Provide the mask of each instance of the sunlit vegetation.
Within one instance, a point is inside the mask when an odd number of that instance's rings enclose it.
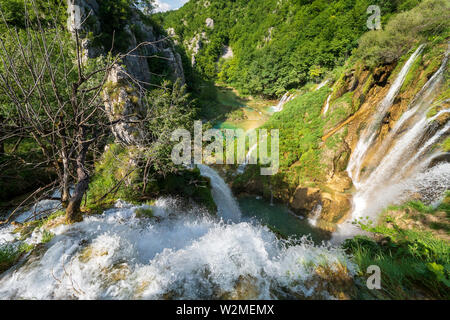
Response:
[[[270,97],[279,96],[289,89],[298,87],[310,81],[318,81],[337,66],[343,65],[346,59],[358,45],[358,38],[367,31],[366,22],[368,16],[366,12],[368,5],[380,5],[382,12],[382,22],[385,23],[394,13],[408,10],[417,5],[419,1],[386,1],[382,0],[376,1],[359,0],[345,1],[280,1],[276,0],[266,1],[212,1],[206,8],[203,0],[189,2],[179,10],[159,15],[155,18],[162,22],[165,28],[173,27],[176,37],[190,56],[191,52],[191,41],[204,31],[208,40],[202,41],[202,48],[196,56],[195,70],[205,78],[222,81],[238,89],[243,94],[259,94]],[[234,56],[217,64],[225,45],[231,46]],[[205,22],[206,18],[214,19],[214,29],[206,27]]]

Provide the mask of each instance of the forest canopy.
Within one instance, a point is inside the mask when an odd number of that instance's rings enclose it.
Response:
[[[410,9],[418,4],[420,0],[343,0],[333,1],[319,0],[285,1],[271,0],[266,1],[226,0],[205,1],[201,0],[191,0],[179,10],[156,15],[155,19],[159,20],[166,29],[173,28],[175,37],[188,53],[192,53],[192,44],[204,31],[206,38],[201,43],[201,49],[195,57],[195,70],[203,78],[222,82],[234,87],[244,94],[257,94],[269,97],[279,96],[287,90],[301,86],[310,81],[319,81],[327,71],[343,64],[357,46],[359,37],[368,30],[366,23],[368,18],[367,9],[369,5],[378,5],[381,9],[381,22],[385,22],[395,13]],[[220,59],[226,45],[231,47],[234,54],[231,59]],[[205,22],[208,17],[214,21],[213,28],[207,27]]]

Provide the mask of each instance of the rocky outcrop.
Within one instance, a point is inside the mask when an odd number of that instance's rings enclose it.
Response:
[[[208,18],[205,20],[206,26],[207,28],[214,29],[214,20],[210,18]]]
[[[190,40],[185,42],[184,44],[185,46],[191,54],[191,63],[193,67],[196,63],[196,56],[202,48],[204,43],[208,43],[208,39],[205,31],[201,33],[197,34]]]
[[[178,79],[184,84],[185,78],[180,54],[176,52],[172,42],[156,32],[153,27],[142,20],[137,8],[131,8],[131,15],[130,22],[121,31],[127,40],[126,49],[122,49],[120,53],[126,55],[119,64],[114,67],[108,78],[108,82],[103,92],[105,108],[111,121],[114,121],[113,132],[117,140],[124,144],[131,145],[139,145],[143,135],[139,122],[144,116],[145,111],[141,104],[141,97],[144,88],[152,84],[153,76],[149,61],[157,56],[161,56],[161,63],[166,63],[171,72],[173,81]],[[82,46],[84,59],[96,58],[107,53],[105,48],[93,40],[103,32],[99,16],[101,3],[94,0],[68,0],[68,30],[72,33],[78,32]]]
[[[301,211],[308,212],[312,211],[318,204],[321,204],[322,200],[321,194],[321,190],[317,188],[312,188],[298,186],[294,194],[290,203],[291,208],[297,211]]]
[[[144,136],[143,134],[144,130],[142,121],[145,117],[145,110],[142,105],[140,95],[130,84],[128,80],[128,75],[122,66],[116,65],[111,71],[108,77],[108,80],[102,93],[106,112],[110,120],[113,124],[112,131],[117,141],[125,145],[131,145],[140,146],[143,142]]]

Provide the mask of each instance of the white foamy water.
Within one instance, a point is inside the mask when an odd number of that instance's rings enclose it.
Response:
[[[330,94],[327,99],[326,104],[324,109],[323,114],[326,115],[329,109],[330,103],[330,101],[332,94]]]
[[[358,142],[356,147],[351,156],[347,170],[355,185],[358,185],[362,164],[365,156],[377,135],[377,129],[392,105],[394,100],[398,93],[411,67],[422,51],[425,45],[420,45],[407,61],[391,86],[387,94],[380,104],[377,106],[375,115],[370,121],[368,128],[364,129]]]
[[[160,199],[152,206],[135,206],[119,201],[115,207],[97,216],[86,217],[84,221],[70,226],[62,225],[50,229],[56,235],[37,258],[28,259],[22,266],[8,271],[0,279],[0,299],[207,299],[220,298],[267,299],[308,297],[312,295],[333,298],[328,292],[315,292],[316,281],[326,281],[314,276],[318,265],[337,271],[339,266],[347,266],[350,276],[356,275],[356,268],[342,250],[329,245],[315,246],[305,238],[295,244],[280,240],[267,228],[255,223],[228,223],[202,212],[199,208],[184,209],[173,199]],[[134,212],[140,208],[152,208],[155,218],[139,219]],[[217,176],[203,166],[203,173],[211,177],[213,188],[218,191],[220,183],[213,183]],[[217,201],[219,212],[224,213],[229,206],[227,198]],[[6,229],[1,229],[0,234],[11,232]]]
[[[215,202],[218,208],[218,215],[226,221],[239,222],[241,219],[241,212],[239,206],[232,193],[229,187],[226,183],[214,169],[205,165],[197,165],[200,170],[202,176],[210,178],[212,190],[212,195]]]
[[[295,95],[290,94],[292,93],[286,92],[282,97],[279,102],[276,106],[273,106],[268,109],[269,112],[274,113],[280,112],[282,111],[285,104],[292,100],[297,96]]]
[[[447,66],[448,56],[448,51],[440,67],[425,85],[413,101],[409,108],[401,117],[375,153],[380,159],[375,168],[368,168],[369,172],[362,177],[353,168],[362,169],[355,167],[355,162],[349,164],[349,174],[353,171],[353,178],[357,190],[353,197],[353,208],[351,218],[348,222],[340,226],[334,237],[341,240],[358,233],[357,228],[349,222],[353,220],[368,218],[376,223],[379,214],[387,207],[392,204],[401,204],[417,194],[422,195],[422,200],[431,203],[442,197],[443,193],[450,188],[450,164],[446,163],[429,168],[431,161],[441,153],[433,148],[450,134],[450,123],[446,123],[442,127],[438,126],[435,120],[443,114],[450,111],[446,109],[440,111],[433,117],[428,120],[427,115],[437,96],[443,81],[444,72]],[[370,141],[363,141],[362,146],[370,147]],[[358,159],[361,164],[365,157]],[[366,137],[362,136],[360,142]]]

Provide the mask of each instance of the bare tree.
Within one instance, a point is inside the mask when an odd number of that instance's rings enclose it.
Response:
[[[108,55],[97,59],[84,59],[78,33],[75,29],[75,47],[70,36],[59,27],[56,16],[49,25],[43,26],[40,19],[30,19],[30,13],[39,18],[38,9],[34,0],[31,3],[33,12],[25,12],[26,28],[22,29],[14,28],[8,24],[0,7],[0,17],[5,31],[0,38],[0,91],[5,97],[1,106],[4,119],[2,119],[0,145],[10,138],[33,138],[45,157],[46,164],[55,166],[61,185],[61,200],[66,206],[67,222],[73,222],[81,220],[80,206],[89,184],[89,173],[86,163],[89,150],[106,134],[111,123],[105,113],[101,93],[110,71],[123,56]],[[72,178],[76,183],[74,192],[70,196],[69,185]]]
[[[113,54],[113,48],[103,56],[96,58],[87,58],[80,34],[87,35],[83,27],[88,17],[70,34],[62,29],[54,10],[46,13],[45,25],[41,20],[35,0],[30,0],[31,12],[25,12],[25,28],[19,28],[9,25],[0,7],[0,74],[0,116],[4,116],[0,125],[0,145],[11,139],[21,140],[27,138],[33,139],[44,155],[44,165],[53,166],[56,170],[61,191],[61,200],[66,209],[67,222],[71,223],[82,220],[80,209],[83,198],[89,187],[90,174],[96,154],[100,152],[112,130],[119,143],[140,145],[141,154],[135,162],[144,163],[144,180],[149,179],[150,163],[163,167],[158,161],[162,151],[168,148],[171,128],[190,115],[191,110],[179,109],[177,105],[189,105],[179,83],[173,94],[161,87],[161,96],[165,102],[155,100],[156,108],[151,108],[147,88],[154,85],[134,78],[121,64],[126,58],[135,57],[168,59],[152,55],[145,55],[145,47],[168,40],[164,38],[153,42],[141,42],[127,52]],[[113,113],[117,105],[136,106],[137,112]],[[68,187],[75,181],[75,188],[72,195]],[[138,88],[137,92],[128,93],[130,87]]]

